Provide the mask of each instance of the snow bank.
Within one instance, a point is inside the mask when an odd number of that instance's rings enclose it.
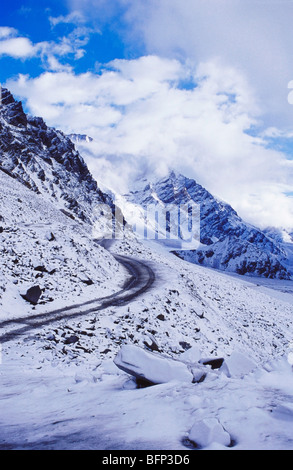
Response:
[[[175,380],[182,382],[193,382],[193,375],[189,370],[186,365],[180,362],[157,355],[146,351],[139,347],[131,345],[123,345],[114,360],[117,367],[135,377],[154,384],[166,383]]]

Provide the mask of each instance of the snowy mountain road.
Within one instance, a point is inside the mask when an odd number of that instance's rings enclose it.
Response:
[[[143,262],[129,257],[113,254],[114,258],[125,267],[130,276],[125,282],[121,290],[111,295],[101,298],[94,299],[83,303],[70,306],[43,313],[33,315],[29,317],[20,317],[0,322],[0,327],[3,333],[0,337],[0,345],[27,333],[35,328],[53,323],[57,321],[97,312],[104,309],[115,306],[121,306],[128,303],[141,295],[150,289],[155,279],[155,274],[152,268]]]

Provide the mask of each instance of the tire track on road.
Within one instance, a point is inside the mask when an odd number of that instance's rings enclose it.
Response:
[[[114,258],[126,268],[130,275],[130,279],[126,280],[125,284],[121,290],[111,295],[101,298],[94,299],[80,304],[77,304],[36,315],[17,318],[0,322],[0,329],[14,327],[0,336],[0,344],[6,343],[36,328],[58,321],[65,319],[72,318],[96,312],[114,306],[121,306],[130,302],[137,298],[150,289],[155,280],[155,274],[151,267],[141,261],[125,256],[113,254]],[[16,327],[19,325],[24,325],[19,328]]]

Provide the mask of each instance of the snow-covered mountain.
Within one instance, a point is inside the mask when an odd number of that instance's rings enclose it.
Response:
[[[282,240],[272,236],[271,232],[264,232],[242,220],[233,208],[228,204],[216,198],[194,180],[172,171],[168,176],[152,183],[146,182],[140,188],[124,196],[125,202],[121,201],[126,218],[133,220],[133,213],[139,213],[139,207],[146,208],[154,203],[163,206],[174,205],[175,208],[193,202],[200,206],[200,244],[198,249],[187,249],[173,250],[176,255],[187,261],[218,269],[244,274],[263,276],[269,278],[290,279],[292,275],[290,271],[290,256]]]
[[[125,281],[125,270],[108,252],[94,243],[93,236],[93,222],[101,227],[101,233],[107,222],[96,210],[98,204],[106,204],[113,208],[113,200],[98,188],[85,163],[70,140],[61,132],[48,127],[41,118],[30,117],[25,114],[21,103],[16,101],[7,89],[2,89],[2,100],[0,108],[0,237],[1,245],[0,276],[0,317],[7,317],[31,310],[32,306],[21,297],[31,288],[36,288],[40,296],[38,304],[49,304],[53,308],[61,303],[68,304],[85,297],[114,292]]]
[[[268,236],[268,237],[273,239],[282,244],[293,244],[293,231],[292,233],[285,229],[278,228],[274,227],[268,227],[262,231]]]
[[[72,141],[60,131],[48,127],[42,118],[29,116],[24,113],[22,103],[17,101],[7,89],[2,88],[2,100],[0,110],[0,169],[24,184],[28,188],[49,198],[55,206],[67,211],[69,216],[76,217],[80,220],[91,222],[93,214],[93,207],[100,203],[112,204],[110,198],[99,189],[96,182],[90,173],[83,159],[76,150]]]

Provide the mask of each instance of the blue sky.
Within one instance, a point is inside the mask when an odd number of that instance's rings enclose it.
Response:
[[[98,19],[93,18],[92,21],[86,19],[75,22],[74,18],[66,20],[66,16],[71,15],[66,3],[61,1],[53,0],[49,2],[41,0],[12,0],[1,5],[1,25],[15,28],[18,32],[17,36],[27,38],[34,44],[38,44],[44,42],[58,43],[62,37],[70,35],[78,25],[87,30],[88,37],[86,43],[86,55],[77,61],[72,53],[60,58],[60,62],[72,65],[77,73],[84,72],[88,70],[94,71],[97,62],[106,63],[115,58],[122,58],[127,56],[127,51],[119,34],[119,26],[113,17],[111,23],[102,25]],[[1,55],[0,70],[0,79],[3,84],[10,77],[16,74],[23,73],[27,73],[31,76],[37,76],[44,71],[47,67],[41,59],[39,54],[37,54],[29,60],[16,60],[7,54]],[[60,22],[55,25],[50,18],[60,18]],[[66,22],[61,22],[62,16]],[[115,28],[115,21],[117,25]]]
[[[231,204],[245,218],[258,226],[273,225],[293,227],[292,189],[293,185],[293,105],[292,101],[293,59],[291,48],[293,40],[293,2],[289,0],[176,0],[11,0],[1,4],[0,35],[0,82],[22,100],[27,112],[43,117],[49,125],[60,128],[66,133],[88,133],[95,141],[83,151],[92,173],[113,190],[126,191],[133,180],[140,176],[162,176],[171,168],[192,176],[213,193]]]

